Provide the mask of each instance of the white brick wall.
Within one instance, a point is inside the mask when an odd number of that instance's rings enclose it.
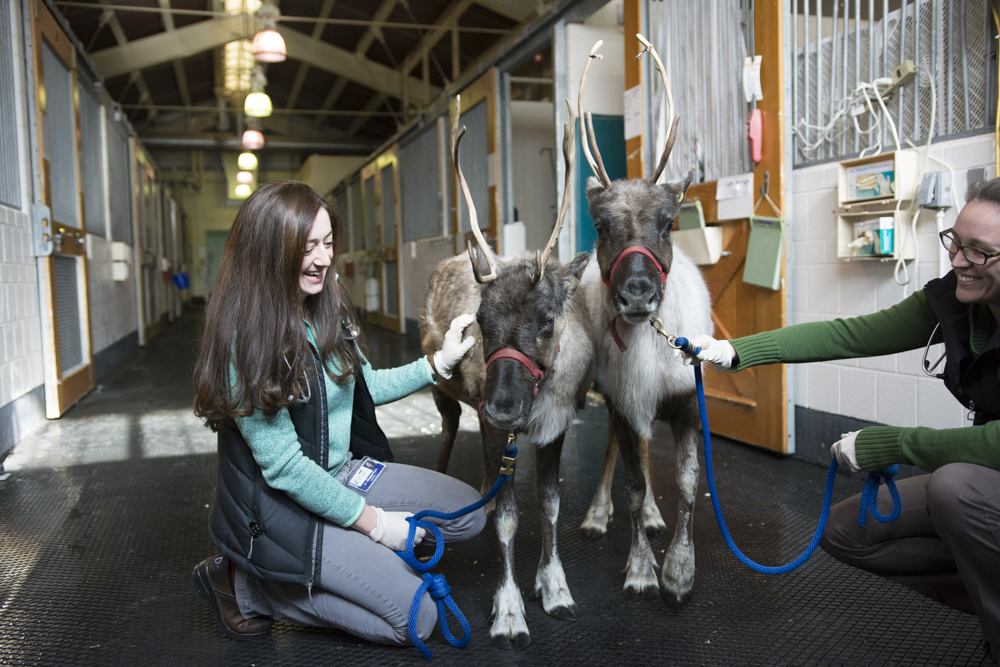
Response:
[[[124,281],[113,281],[112,270],[111,242],[100,236],[87,234],[88,252],[88,284],[89,288],[92,347],[95,355],[110,345],[136,330],[137,317],[136,313],[134,273],[134,257],[130,258],[129,279]]]
[[[893,262],[846,262],[837,258],[836,220],[838,164],[830,163],[793,171],[792,218],[789,224],[789,237],[792,247],[791,281],[792,310],[789,323],[809,322],[871,313],[897,303],[937,276],[939,246],[933,212],[922,212],[917,222],[919,258],[916,277],[904,288],[893,280]],[[941,381],[926,377],[920,369],[922,350],[869,359],[793,365],[795,402],[803,407],[896,426],[950,428],[968,425],[963,407],[950,395]],[[945,227],[952,225],[964,201],[968,169],[986,167],[988,179],[996,176],[993,164],[994,141],[991,133],[932,145],[931,156],[947,161],[955,171],[954,191],[959,205],[946,211]],[[946,170],[940,164],[928,159],[928,172]]]
[[[42,348],[36,266],[32,251],[28,214],[0,205],[0,406],[6,405],[43,383]]]

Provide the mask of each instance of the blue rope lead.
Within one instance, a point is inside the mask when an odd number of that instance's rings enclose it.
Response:
[[[694,369],[703,437],[706,466],[706,474],[716,519],[726,544],[738,559],[753,570],[766,574],[781,574],[794,570],[811,557],[819,543],[826,526],[832,499],[832,492],[838,464],[836,457],[832,460],[828,473],[821,517],[815,533],[808,547],[796,560],[781,566],[764,566],[755,562],[741,552],[731,537],[724,520],[715,484],[711,450],[711,442],[701,369],[700,364],[693,364]],[[876,473],[870,473],[861,500],[861,511],[858,522],[862,527],[869,510],[880,522],[889,522],[898,518],[901,508],[900,499],[892,477],[899,470],[897,465]],[[893,500],[893,512],[887,516],[880,514],[876,507],[879,480],[885,478]],[[672,343],[688,355],[695,356],[700,352],[700,348],[691,345],[686,338],[678,337]]]
[[[421,574],[424,580],[416,592],[411,605],[408,621],[408,633],[412,642],[429,661],[434,656],[420,638],[416,630],[417,618],[424,593],[429,591],[438,608],[439,626],[446,641],[454,647],[465,647],[471,639],[471,630],[467,620],[450,595],[451,590],[442,574],[431,574],[427,572],[438,563],[444,552],[443,534],[438,526],[428,521],[423,521],[424,517],[438,518],[446,521],[455,519],[477,510],[490,501],[499,491],[503,484],[511,480],[513,476],[513,467],[517,454],[517,447],[510,439],[504,449],[504,465],[495,483],[488,493],[472,504],[451,513],[445,513],[433,510],[424,510],[406,519],[410,525],[405,550],[396,552],[412,569]],[[427,563],[421,563],[413,554],[415,536],[417,527],[424,528],[435,536],[436,546],[434,554]],[[460,640],[454,637],[447,623],[446,610],[451,611],[462,627],[464,637]]]

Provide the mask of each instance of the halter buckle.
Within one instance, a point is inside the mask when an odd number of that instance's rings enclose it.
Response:
[[[516,453],[512,456],[503,455],[502,460],[502,464],[500,474],[504,476],[512,477],[514,473],[514,465],[516,461]],[[514,431],[510,430],[508,434],[507,444],[504,449],[505,452],[512,451],[511,448],[515,443],[516,437]]]
[[[665,326],[661,319],[657,317],[650,317],[650,323],[657,332],[666,339],[669,346],[675,349],[681,349],[681,346],[676,344],[677,337],[676,335],[668,334],[665,329]]]

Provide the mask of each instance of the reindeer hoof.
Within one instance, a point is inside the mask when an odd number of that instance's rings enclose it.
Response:
[[[646,535],[649,537],[657,537],[665,535],[667,532],[667,528],[665,524],[661,522],[660,524],[648,524],[644,527]]]
[[[581,525],[580,531],[583,537],[590,539],[594,539],[602,537],[607,533],[607,528],[602,526],[590,525]]]
[[[660,590],[661,597],[671,609],[678,611],[687,606],[693,598],[693,590],[689,590],[678,596],[676,592],[663,589]]]
[[[521,651],[530,644],[530,637],[528,633],[523,632],[519,632],[512,638],[505,634],[491,636],[491,641],[492,645],[500,649]]]
[[[572,604],[567,606],[558,606],[547,612],[551,616],[560,620],[575,621],[583,614],[577,604]]]
[[[623,594],[630,599],[651,599],[656,597],[659,591],[659,587],[655,582],[651,584],[641,585],[626,584],[623,590]]]

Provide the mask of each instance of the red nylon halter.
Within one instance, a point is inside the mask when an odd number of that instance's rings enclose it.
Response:
[[[503,358],[508,358],[516,360],[526,367],[535,380],[535,384],[533,397],[536,397],[539,392],[540,384],[544,378],[544,371],[538,367],[522,353],[512,348],[501,348],[494,353],[486,362],[486,370],[488,370],[489,366],[497,360]]]
[[[620,254],[612,268],[608,279],[603,280],[605,285],[610,289],[615,271],[626,256],[632,254],[641,254],[647,257],[654,265],[661,275],[661,291],[664,289],[668,274],[662,267],[655,257],[646,248],[639,246],[630,246]],[[616,324],[616,320],[622,316],[617,314],[612,320],[610,326],[610,331],[613,341],[623,353],[627,348],[617,331]]]
[[[630,246],[621,253],[614,264],[609,275],[609,279],[603,279],[604,284],[610,288],[613,277],[616,270],[625,257],[631,254],[641,254],[647,257],[654,265],[661,275],[661,285],[665,285],[668,273],[662,267],[656,258],[645,248],[641,246]]]

